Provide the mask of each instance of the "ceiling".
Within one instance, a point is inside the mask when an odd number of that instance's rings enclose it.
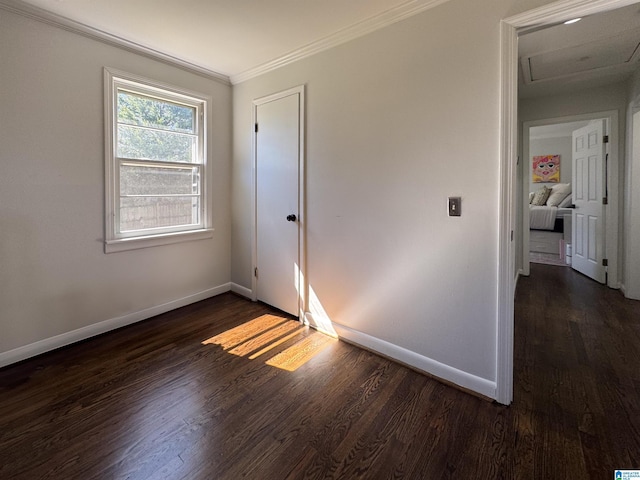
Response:
[[[519,38],[520,81],[519,88],[519,98],[528,98],[553,94],[559,94],[579,89],[600,86],[626,80],[640,67],[640,4],[636,3],[626,7],[586,17],[576,23],[568,25],[560,24],[523,34]]]
[[[571,137],[574,130],[581,128],[589,124],[589,120],[585,121],[580,121],[555,124],[530,127],[529,132],[529,140],[554,138]]]
[[[23,10],[25,5],[36,15],[48,12],[88,27],[101,31],[209,71],[240,80],[261,66],[276,62],[299,51],[314,53],[425,10],[447,0],[187,0],[0,0],[0,4],[11,5]]]
[[[447,0],[185,0],[179,2],[168,0],[0,0],[2,6],[103,37],[111,36],[201,71],[237,83],[270,69],[339,44],[428,9]],[[522,33],[519,39],[520,71],[519,97],[525,98],[554,94],[621,81],[629,77],[639,64],[640,52],[640,2],[627,7],[587,17],[572,25],[561,24]]]

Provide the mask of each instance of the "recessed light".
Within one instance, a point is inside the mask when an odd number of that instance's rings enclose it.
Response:
[[[568,20],[563,23],[566,25],[567,25],[575,23],[581,20],[581,18],[573,18],[575,19]]]

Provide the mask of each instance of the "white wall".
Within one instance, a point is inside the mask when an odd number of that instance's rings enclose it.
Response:
[[[307,87],[307,232],[308,236],[306,277],[332,321],[368,345],[455,381],[464,380],[487,395],[496,378],[497,269],[499,193],[499,20],[515,13],[511,1],[452,0],[429,11],[343,45],[243,83],[234,87],[233,234],[232,281],[246,287],[251,287],[251,100],[304,83]],[[462,217],[447,217],[447,196],[462,196]]]
[[[60,335],[68,339],[76,338],[70,332],[94,332],[122,317],[132,318],[167,303],[215,293],[217,287],[228,285],[230,277],[230,218],[231,90],[228,86],[145,57],[0,10],[0,236],[0,362],[7,363],[61,341]],[[104,209],[103,71],[104,65],[210,95],[213,99],[212,118],[209,142],[212,170],[214,233],[213,239],[111,254],[103,254]]]
[[[529,193],[539,189],[544,185],[551,187],[555,184],[545,182],[533,183],[531,172],[533,157],[544,155],[560,155],[560,183],[571,183],[572,161],[572,137],[557,137],[555,138],[547,138],[531,139],[529,145],[530,155],[529,153],[528,166],[530,175],[529,188]]]

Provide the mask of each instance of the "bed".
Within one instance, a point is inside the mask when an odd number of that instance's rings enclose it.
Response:
[[[529,216],[530,228],[530,234],[529,251],[534,252],[556,254],[562,257],[563,243],[570,243],[571,233],[572,196],[570,184],[557,184],[550,188],[545,186],[530,194]]]
[[[529,209],[530,229],[535,230],[545,230],[563,232],[563,215],[571,215],[572,200],[571,183],[562,184],[560,183],[551,187],[543,186],[538,190],[529,194]]]
[[[554,206],[543,205],[543,206],[530,205],[529,209],[530,230],[547,230],[563,233],[564,215],[571,215],[573,209],[569,208],[561,208]]]

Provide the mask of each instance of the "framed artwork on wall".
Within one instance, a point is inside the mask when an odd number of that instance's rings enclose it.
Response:
[[[535,183],[556,183],[560,182],[560,155],[544,155],[540,156],[534,156],[532,164],[532,181]]]

